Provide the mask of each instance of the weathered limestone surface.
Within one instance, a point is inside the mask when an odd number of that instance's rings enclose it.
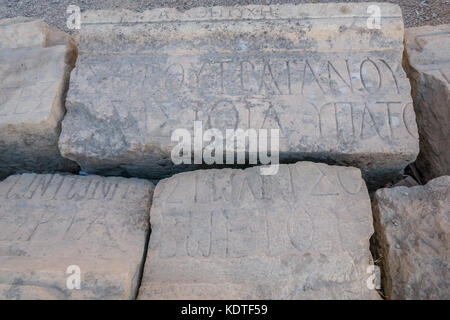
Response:
[[[128,299],[135,298],[149,232],[149,211],[153,184],[144,180],[112,177],[104,178],[96,176],[52,175],[23,174],[11,176],[0,183],[0,299]],[[70,274],[66,274],[67,268],[73,265],[79,266],[81,273],[81,290],[69,290],[65,285]]]
[[[345,299],[380,298],[376,292],[366,288],[367,267],[371,262],[369,239],[373,232],[369,195],[359,169],[306,162],[299,162],[295,164],[281,165],[279,173],[273,176],[261,176],[257,167],[242,170],[224,169],[201,170],[177,174],[158,183],[155,190],[151,215],[152,233],[138,299]]]
[[[0,20],[0,179],[16,172],[27,171],[76,170],[77,165],[70,160],[62,158],[58,149],[58,143],[61,121],[65,113],[64,102],[69,80],[70,72],[74,66],[77,52],[74,42],[65,34],[60,31],[49,28],[44,22],[22,18]]]
[[[443,176],[430,181],[424,186],[387,188],[378,190],[375,195],[373,206],[374,220],[378,253],[382,257],[384,273],[382,280],[386,296],[391,299],[450,299],[449,260],[450,205],[450,176]]]
[[[174,171],[169,152],[177,142],[170,141],[171,133],[178,128],[193,130],[194,120],[203,121],[204,130],[217,127],[225,135],[225,129],[280,129],[281,161],[312,159],[360,167],[371,184],[377,185],[390,179],[408,163],[414,161],[418,152],[418,139],[409,83],[401,66],[404,30],[400,7],[389,4],[379,4],[383,14],[381,30],[367,28],[367,4],[306,4],[289,5],[195,8],[182,13],[173,9],[159,9],[138,13],[125,10],[84,12],[82,16],[83,26],[76,36],[81,54],[72,76],[68,97],[68,114],[64,120],[59,146],[64,156],[78,162],[85,171],[106,174],[122,172],[152,178],[162,177]]]
[[[426,181],[444,175],[450,175],[450,72],[450,24],[438,26],[429,26],[405,29],[406,58],[405,62],[407,72],[411,82],[412,92],[420,137],[420,152],[416,164]]]
[[[63,45],[72,46],[74,45],[73,40],[69,35],[55,28],[51,27],[41,20],[36,20],[25,17],[15,17],[17,18],[4,19],[0,20],[0,26],[1,30],[0,37],[0,49],[30,48],[31,47],[47,47],[57,45]],[[73,50],[75,48],[68,48]]]

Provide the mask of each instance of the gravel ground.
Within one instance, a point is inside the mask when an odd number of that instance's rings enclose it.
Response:
[[[142,11],[159,7],[175,7],[180,10],[184,10],[199,6],[227,5],[262,4],[295,3],[340,2],[369,2],[364,0],[346,0],[348,1],[318,0],[199,0],[195,1],[179,0],[160,0],[156,1],[134,0],[52,0],[0,0],[0,18],[7,18],[19,16],[42,18],[48,23],[66,31],[70,32],[66,26],[66,9],[69,4],[78,5],[82,11],[90,9],[126,8],[131,10]],[[406,27],[426,25],[450,24],[450,0],[392,0],[386,1],[380,0],[377,2],[387,2],[396,3],[400,5],[402,9]]]

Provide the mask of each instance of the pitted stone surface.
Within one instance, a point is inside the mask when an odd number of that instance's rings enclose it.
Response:
[[[20,18],[0,20],[0,178],[22,171],[34,171],[39,172],[57,170],[74,170],[78,167],[72,161],[62,158],[58,149],[58,140],[60,132],[61,121],[65,113],[64,104],[65,94],[68,87],[69,77],[76,58],[76,48],[72,40],[62,32],[50,29],[44,22]]]
[[[426,181],[444,175],[450,175],[450,86],[450,25],[440,25],[405,29],[406,59],[406,68],[411,82],[414,104],[420,136],[420,152],[416,164]]]
[[[378,190],[375,195],[373,207],[377,249],[383,263],[384,275],[382,279],[386,297],[390,299],[450,299],[449,262],[450,255],[448,238],[450,231],[450,176],[443,176],[430,181],[424,186],[387,188]]]
[[[359,169],[306,162],[300,162],[295,164],[281,165],[279,174],[271,176],[261,176],[257,167],[242,170],[224,169],[201,170],[179,174],[159,182],[156,187],[152,206],[151,219],[152,234],[138,298],[143,299],[373,299],[380,298],[376,292],[367,288],[367,267],[372,263],[369,248],[369,239],[373,232],[369,195]]]
[[[153,185],[145,180],[110,177],[62,175],[57,174],[51,175],[22,174],[8,177],[5,181],[0,182],[0,299],[130,299],[135,298],[144,258],[144,253],[149,231],[149,211]],[[79,266],[81,274],[81,289],[69,290],[66,285],[71,275],[66,273],[69,266]]]
[[[400,7],[389,4],[379,4],[383,14],[381,30],[367,28],[367,4],[305,4],[298,5],[249,6],[198,8],[182,12],[172,9],[157,9],[140,13],[124,10],[83,12],[82,16],[83,26],[75,37],[80,49],[80,56],[72,77],[67,101],[68,113],[64,121],[59,145],[63,155],[79,163],[84,170],[95,173],[110,174],[124,173],[152,178],[162,177],[177,171],[170,159],[170,151],[177,143],[171,141],[171,133],[178,128],[193,129],[194,120],[203,121],[204,130],[217,127],[225,136],[225,129],[280,129],[281,161],[293,161],[306,158],[360,167],[371,185],[385,183],[416,158],[418,151],[418,140],[409,84],[401,65],[403,46],[403,24]]]

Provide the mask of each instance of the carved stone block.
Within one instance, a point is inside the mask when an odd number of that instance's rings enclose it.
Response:
[[[138,299],[378,299],[378,292],[367,288],[367,269],[371,262],[369,239],[373,232],[369,195],[359,169],[306,162],[299,162],[295,164],[281,165],[279,173],[273,176],[261,176],[257,167],[241,170],[226,169],[218,170],[202,170],[178,174],[157,184],[152,205],[151,220],[152,231],[142,284],[139,293]]]
[[[170,152],[177,142],[171,141],[171,135],[176,128],[184,128],[193,133],[194,120],[202,121],[204,130],[215,128],[225,134],[225,129],[280,129],[280,161],[311,159],[359,167],[371,185],[379,185],[389,180],[416,158],[418,151],[418,138],[409,84],[401,65],[403,49],[403,23],[399,6],[379,3],[383,16],[381,29],[368,29],[367,4],[316,4],[196,8],[182,12],[172,9],[157,9],[140,13],[123,10],[83,12],[83,26],[76,38],[80,48],[80,57],[73,74],[68,95],[68,113],[63,122],[62,134],[59,143],[62,154],[80,164],[84,171],[105,174],[123,173],[151,178],[160,178],[181,170],[172,164]]]
[[[56,174],[24,174],[9,177],[0,184],[0,299],[135,299],[144,260],[144,254],[149,232],[149,211],[153,185],[145,180],[110,177],[62,175]],[[80,289],[69,286],[77,283],[76,278],[78,270]]]

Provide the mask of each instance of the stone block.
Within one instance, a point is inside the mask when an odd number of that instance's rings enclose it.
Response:
[[[139,292],[138,299],[379,299],[378,292],[367,288],[367,268],[372,264],[369,242],[373,229],[369,195],[359,169],[306,162],[299,162],[295,164],[281,165],[278,175],[261,176],[257,167],[242,170],[222,169],[201,170],[177,174],[158,183],[155,190],[150,221],[152,230],[142,283]]]
[[[411,82],[412,92],[420,139],[420,152],[416,162],[416,165],[425,181],[444,175],[450,175],[450,70],[450,24],[437,26],[428,26],[405,29],[405,63],[407,72]]]
[[[153,185],[145,180],[110,177],[62,175],[58,174],[24,174],[11,176],[0,183],[0,299],[132,299],[136,297],[144,260],[144,254],[149,234],[149,212]],[[80,277],[80,289],[72,289],[68,284],[75,285],[78,270]],[[69,269],[76,265],[80,269]]]
[[[170,152],[178,142],[170,141],[174,129],[185,128],[193,134],[194,120],[202,121],[204,130],[216,128],[225,136],[225,129],[280,129],[280,162],[293,162],[305,159],[362,168],[363,176],[373,187],[391,180],[409,163],[415,160],[418,152],[418,137],[408,80],[402,68],[403,40],[403,23],[400,6],[380,3],[382,14],[381,29],[368,29],[368,4],[323,4],[217,7],[208,8],[200,7],[182,12],[172,9],[156,9],[140,13],[125,10],[87,11],[82,14],[83,26],[75,37],[80,49],[80,56],[72,77],[67,100],[68,113],[63,123],[59,146],[64,156],[75,161],[86,171],[101,174],[126,174],[151,178],[160,178],[191,167],[173,166]]]
[[[75,163],[67,159],[62,158],[58,148],[58,141],[61,128],[61,121],[65,113],[64,103],[69,81],[70,72],[74,66],[77,54],[77,50],[75,45],[68,35],[48,27],[44,22],[22,18],[0,20],[0,179],[14,173],[28,171],[38,172],[63,171],[75,171],[79,168]]]
[[[443,176],[430,181],[424,186],[384,188],[377,191],[374,198],[373,205],[374,223],[376,232],[375,243],[377,254],[383,264],[383,275],[382,280],[385,294],[388,299],[432,299],[450,299],[449,264],[449,243],[448,238],[450,231],[450,176]]]

